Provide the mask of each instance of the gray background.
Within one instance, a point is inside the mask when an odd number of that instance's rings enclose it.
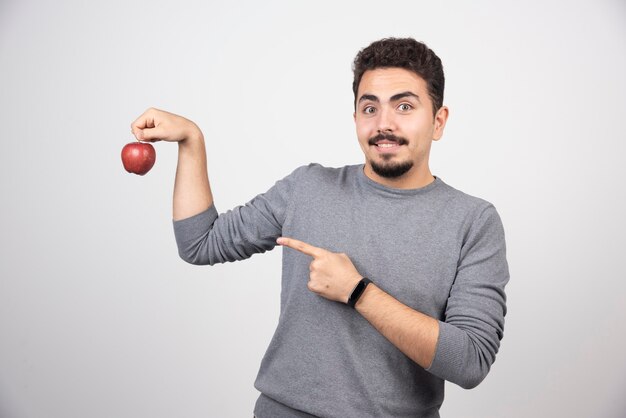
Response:
[[[452,111],[443,140],[433,146],[432,171],[451,185],[495,203],[506,227],[510,267],[509,310],[502,348],[489,376],[479,387],[468,392],[448,383],[443,417],[617,417],[626,415],[625,275],[624,270],[625,202],[626,2],[617,0],[502,2],[431,1],[277,2],[70,1],[0,0],[0,258],[0,416],[13,418],[48,417],[250,417],[257,392],[252,386],[262,356],[277,323],[281,249],[240,262],[212,267],[191,267],[177,257],[171,222],[171,198],[176,159],[175,145],[158,143],[156,166],[144,178],[125,173],[119,160],[122,146],[133,139],[128,125],[150,105],[196,120],[207,138],[209,172],[218,210],[224,211],[253,198],[298,166],[313,161],[332,166],[363,162],[352,122],[351,60],[359,49],[384,36],[412,36],[432,47],[444,61],[447,81],[445,102]]]

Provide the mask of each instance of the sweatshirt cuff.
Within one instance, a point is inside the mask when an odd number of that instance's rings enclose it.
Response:
[[[464,331],[450,324],[439,321],[440,327],[439,338],[433,364],[426,370],[438,377],[456,384],[465,389],[470,389],[475,387],[486,377],[493,359],[489,364],[487,359],[481,360],[481,355],[476,352],[476,347],[472,347],[470,343],[469,338]]]
[[[464,332],[453,326],[445,322],[439,321],[439,335],[436,349],[435,356],[430,367],[426,370],[434,375],[447,380],[453,380],[451,378],[459,373],[459,370],[462,370],[464,366],[465,351],[463,335],[456,335]]]
[[[214,222],[218,217],[218,213],[213,203],[209,208],[202,212],[187,218],[179,220],[173,220],[174,231],[177,242],[187,242],[191,240],[194,240],[206,234]]]

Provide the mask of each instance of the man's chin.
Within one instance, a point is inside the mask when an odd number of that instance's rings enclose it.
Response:
[[[376,174],[384,178],[394,179],[402,176],[409,172],[414,165],[413,161],[395,162],[387,162],[379,163],[374,161],[370,161],[371,168]]]

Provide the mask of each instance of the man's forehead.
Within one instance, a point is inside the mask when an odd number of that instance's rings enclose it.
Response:
[[[392,68],[382,68],[366,71],[359,82],[358,95],[359,100],[363,95],[375,96],[381,100],[386,99],[390,99],[394,96],[405,92],[409,92],[418,97],[424,95],[427,91],[426,83],[423,78],[411,71],[396,67]]]

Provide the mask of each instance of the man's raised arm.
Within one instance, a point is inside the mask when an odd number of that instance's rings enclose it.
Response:
[[[183,117],[161,110],[150,108],[131,124],[131,131],[139,141],[153,142],[162,140],[170,142],[178,142],[179,149],[176,175],[173,198],[173,217],[175,221],[190,217],[206,210],[213,204],[213,198],[211,193],[207,170],[206,153],[203,134],[195,123]]]

